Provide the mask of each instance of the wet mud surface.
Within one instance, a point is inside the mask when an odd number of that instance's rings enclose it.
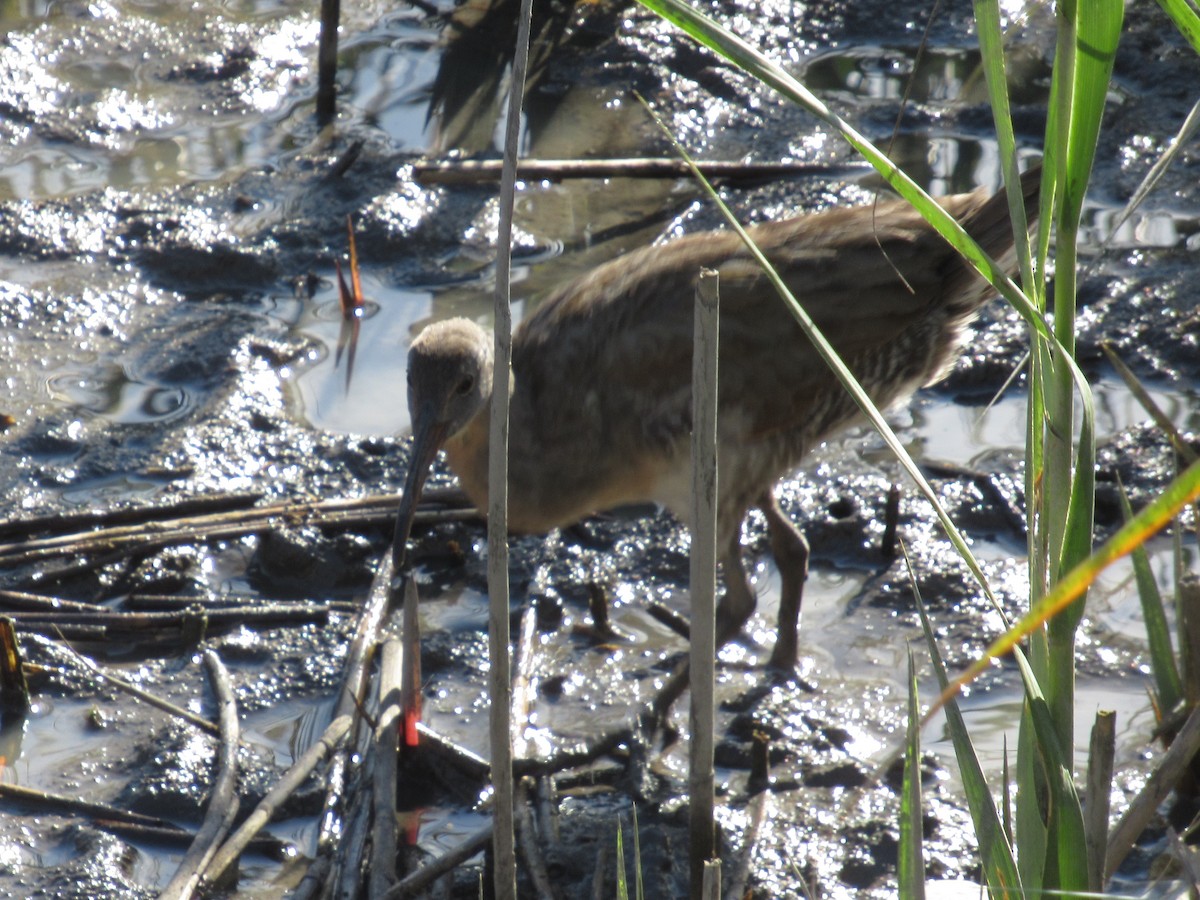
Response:
[[[325,129],[312,120],[316,24],[309,6],[232,3],[204,10],[120,3],[21,3],[0,18],[0,338],[6,381],[0,449],[0,549],[49,534],[43,518],[152,507],[223,494],[261,504],[395,493],[408,467],[403,363],[409,339],[428,321],[460,314],[488,320],[496,185],[428,185],[413,179],[418,154],[493,154],[504,55],[469,26],[487,11],[429,13],[375,3],[344,10],[338,119]],[[759,613],[719,663],[718,793],[727,878],[743,869],[754,897],[889,896],[895,889],[899,776],[885,764],[903,732],[907,646],[924,655],[908,570],[880,552],[887,490],[901,483],[899,528],[950,667],[970,662],[1003,627],[878,439],[860,430],[821,446],[778,493],[813,545],[797,673],[765,671],[779,586],[760,517],[748,519],[743,540],[760,592]],[[146,597],[321,604],[307,622],[285,626],[221,620],[87,632],[17,621],[21,652],[38,667],[32,715],[3,729],[3,782],[126,808],[195,829],[214,781],[212,738],[104,683],[70,650],[190,711],[214,715],[199,653],[215,648],[230,669],[243,723],[238,792],[245,812],[327,725],[356,614],[391,535],[386,517],[325,526],[294,514],[238,535],[0,559],[0,588],[95,605],[97,612],[133,611]],[[1154,497],[1176,466],[1169,446],[1120,385],[1099,348],[1111,343],[1186,432],[1197,429],[1200,157],[1187,147],[1145,206],[1109,240],[1109,224],[1191,108],[1200,65],[1157,8],[1131,7],[1087,210],[1080,358],[1099,395],[1098,537],[1119,525],[1118,477],[1136,507]],[[591,5],[542,11],[524,152],[542,158],[672,155],[630,92],[640,90],[697,156],[850,164],[850,153],[804,114],[779,102],[636,7]],[[687,644],[647,611],[652,600],[687,617],[687,533],[653,510],[600,516],[564,532],[512,541],[513,620],[529,605],[539,610],[532,744],[544,756],[629,725]],[[923,24],[895,4],[722,4],[718,15],[794,71],[869,136],[884,143],[896,123],[905,79],[916,76],[892,149],[900,164],[937,194],[995,185],[995,150],[968,18],[944,11],[918,61]],[[979,554],[1008,615],[1025,599],[1021,382],[983,414],[1026,347],[1023,324],[999,302],[986,308],[954,373],[892,417]],[[631,860],[634,804],[647,896],[683,896],[686,884],[686,742],[623,749],[561,779],[546,864],[563,897],[615,896],[617,821]],[[556,283],[636,245],[719,223],[688,182],[613,179],[522,185],[517,212],[516,317]],[[430,728],[487,757],[486,533],[478,519],[420,527],[414,543],[422,601],[424,710]],[[151,897],[169,880],[183,848],[114,834],[79,816],[5,797],[0,826],[0,896]],[[1140,784],[1152,720],[1145,701],[1146,654],[1127,568],[1095,591],[1080,637],[1081,693],[1122,710],[1114,813]],[[938,724],[925,730],[926,852],[931,878],[973,878],[973,835]],[[268,829],[283,846],[244,859],[240,894],[272,897],[298,885],[312,858],[324,793],[314,777]],[[870,199],[874,180],[848,168],[844,175],[722,188],[746,221]],[[413,768],[401,785],[428,784],[412,859],[440,853],[484,822],[477,789]],[[1050,70],[1049,12],[1024,10],[1009,35],[1024,48],[1013,76],[1020,143],[1036,154]],[[352,216],[368,299],[352,379],[336,349],[340,322],[333,264],[347,253],[346,216]],[[965,703],[969,721],[996,724],[980,755],[997,772],[1003,733],[1015,743],[1018,678],[1002,663],[977,683]],[[771,787],[752,794],[749,766],[756,734],[767,736]],[[449,896],[477,896],[482,856],[452,876]],[[616,638],[589,630],[595,589],[606,593]],[[1169,540],[1153,547],[1160,578],[1169,579]],[[1134,882],[1156,850],[1152,835],[1127,876]],[[670,723],[686,739],[685,704]]]

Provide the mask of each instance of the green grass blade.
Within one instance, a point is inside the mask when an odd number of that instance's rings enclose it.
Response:
[[[966,725],[956,700],[951,696],[944,705],[947,729],[950,735],[978,843],[984,880],[992,896],[998,898],[1023,896],[1021,879],[990,789],[985,778]],[[909,566],[917,607],[936,676],[944,697],[948,682],[948,678],[925,607]]]
[[[1053,713],[1024,654],[1017,648],[1014,652],[1026,691],[1026,701],[1054,810],[1049,838],[1050,851],[1047,855],[1047,876],[1045,886],[1054,887],[1062,892],[1059,896],[1068,896],[1088,890],[1088,873],[1085,834],[1082,809],[1071,773],[1070,749],[1061,746]]]
[[[1089,0],[1080,6],[1076,22],[1076,47],[1069,136],[1067,140],[1066,181],[1062,186],[1062,201],[1060,227],[1065,223],[1077,228],[1095,155],[1097,141],[1123,21],[1124,0]]]
[[[617,882],[617,900],[629,900],[627,877],[625,862],[623,839],[621,821],[618,815],[617,823],[616,850]]]
[[[1011,115],[1001,27],[999,0],[975,0],[974,6],[976,23],[985,77],[997,135],[999,153],[1009,202],[1010,219],[1014,224],[1015,244],[1022,286],[1028,292],[1033,289],[1034,281],[1024,204],[1019,185],[1015,136]]]
[[[921,799],[920,748],[920,723],[918,689],[912,649],[908,648],[908,710],[899,831],[898,887],[900,900],[924,900],[923,820]]]
[[[1066,137],[1065,181],[1061,186],[1061,202],[1056,220],[1059,235],[1057,276],[1055,287],[1055,331],[1063,347],[1073,356],[1076,301],[1075,245],[1085,193],[1094,161],[1098,136],[1123,20],[1124,0],[1091,0],[1076,8],[1069,127]],[[1057,559],[1059,576],[1076,566],[1090,554],[1094,507],[1094,418],[1089,391],[1080,393],[1084,411],[1061,555]],[[1067,418],[1055,423],[1070,432],[1070,384],[1065,372],[1059,378]],[[1073,610],[1076,623],[1082,615],[1082,603]]]
[[[1007,732],[1002,739],[1002,792],[1001,796],[1002,808],[1002,827],[1011,847],[1013,834],[1012,825],[1012,809],[1011,778],[1009,763],[1009,753],[1007,745]]]
[[[1195,9],[1185,0],[1158,0],[1159,4],[1170,17],[1180,32],[1191,45],[1196,52],[1200,54],[1200,20]]]
[[[640,837],[640,831],[638,820],[637,808],[636,803],[632,805],[633,819],[634,853],[635,879],[635,896],[636,900],[644,900],[644,889],[641,864]]]
[[[1183,690],[1174,652],[1161,594],[1156,583],[1144,545],[1133,549],[1131,556],[1150,654],[1152,670],[1160,708],[1164,714],[1174,709],[1183,697]],[[1124,518],[1127,523],[1134,516],[1123,483],[1118,485]]]
[[[1036,743],[1036,737],[1028,706],[1023,703],[1019,726],[1016,759],[1017,797],[1015,823],[1019,870],[1027,891],[1034,896],[1043,888],[1048,849],[1049,833],[1040,801],[1046,794],[1045,781]]]

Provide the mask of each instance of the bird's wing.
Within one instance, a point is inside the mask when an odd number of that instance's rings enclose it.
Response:
[[[740,415],[752,431],[791,427],[812,413],[807,402],[833,378],[765,276],[734,233],[708,233],[629,253],[560,289],[522,326],[514,345],[514,372],[536,407],[547,440],[562,439],[566,431],[593,441],[615,441],[630,452],[679,440],[690,431],[694,284],[702,266],[720,273],[720,379],[722,413]],[[881,350],[937,300],[954,252],[906,206],[889,202],[872,214],[871,208],[844,209],[757,227],[751,233],[823,333],[846,360],[861,359]],[[961,195],[951,211],[960,216],[983,200],[975,195]],[[566,391],[557,383],[570,379],[580,383],[577,390]]]

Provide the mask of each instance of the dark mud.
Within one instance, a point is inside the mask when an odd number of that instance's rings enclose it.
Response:
[[[458,20],[372,6],[345,12],[339,120],[322,132],[311,119],[315,26],[310,9],[232,3],[203,15],[167,5],[62,3],[0,14],[0,136],[0,330],[11,424],[0,433],[0,491],[8,541],[33,517],[98,508],[138,508],[219,493],[305,500],[395,491],[407,467],[402,365],[407,341],[425,320],[457,314],[486,318],[495,220],[494,185],[443,187],[415,183],[409,165],[418,152],[492,152],[503,55]],[[752,515],[744,533],[763,596],[748,634],[721,653],[718,776],[727,875],[745,865],[755,897],[888,896],[894,889],[898,805],[896,773],[882,765],[903,731],[905,647],[920,635],[907,569],[880,551],[887,489],[902,477],[875,437],[861,432],[823,446],[779,493],[814,548],[798,673],[784,678],[762,670],[778,588],[761,520]],[[1098,348],[1110,342],[1189,431],[1197,428],[1200,157],[1187,147],[1147,205],[1102,248],[1111,220],[1190,109],[1200,65],[1156,7],[1131,6],[1089,205],[1080,349],[1101,400],[1098,537],[1118,526],[1117,477],[1137,506],[1152,498],[1174,471],[1174,453],[1123,391]],[[782,104],[639,9],[593,6],[545,10],[525,141],[531,157],[671,155],[628,91],[637,87],[700,156],[848,163],[851,155],[801,112]],[[687,535],[665,515],[602,516],[562,533],[513,541],[513,615],[530,602],[542,611],[534,746],[546,753],[627,725],[686,645],[645,611],[650,599],[687,615]],[[944,12],[921,61],[915,55],[924,24],[894,4],[728,5],[718,14],[792,69],[876,140],[891,135],[905,81],[917,78],[892,148],[899,163],[938,194],[996,182],[990,115],[972,79],[977,56],[964,12]],[[26,659],[43,666],[30,719],[6,729],[3,780],[151,814],[195,828],[213,780],[211,739],[99,682],[58,641],[18,629]],[[327,723],[353,623],[349,605],[303,627],[156,633],[75,644],[81,652],[170,701],[212,714],[198,651],[216,648],[232,671],[244,727],[239,794],[246,811]],[[331,529],[282,519],[248,536],[7,566],[1,587],[126,609],[137,594],[360,603],[388,540],[386,524]],[[1024,326],[999,303],[986,310],[955,372],[894,419],[981,556],[988,577],[1010,616],[1025,603],[1021,381],[980,426],[978,418],[1025,348]],[[684,742],[639,761],[619,754],[563,781],[546,862],[563,897],[615,896],[615,830],[623,823],[628,864],[635,802],[646,896],[683,896],[687,876]],[[691,184],[614,179],[601,183],[525,184],[519,197],[516,299],[527,309],[549,285],[641,243],[719,223]],[[486,757],[486,587],[483,525],[466,520],[419,531],[415,550],[423,593],[425,710],[430,726]],[[85,820],[7,801],[0,822],[0,892],[11,897],[150,897],[169,879],[183,849],[111,836]],[[1143,776],[1145,651],[1123,575],[1095,594],[1080,640],[1081,690],[1136,712],[1122,728],[1116,813]],[[899,527],[951,667],[973,659],[1004,626],[941,537],[926,502],[903,490]],[[952,774],[952,755],[935,727],[926,731],[926,854],[931,878],[973,877],[973,835]],[[271,897],[298,883],[312,855],[322,793],[315,778],[269,830],[295,849],[283,862],[259,853],[243,861],[241,891]],[[746,220],[868,199],[874,181],[858,176],[722,188]],[[338,361],[333,262],[347,251],[345,216],[352,215],[372,305],[352,382]],[[1020,142],[1036,154],[1049,78],[1048,11],[1035,9],[1010,31],[1024,49],[1014,84]],[[984,765],[997,772],[1001,734],[1015,740],[1015,672],[999,664],[973,688],[966,713],[985,730]],[[472,806],[478,787],[434,782],[414,858],[441,851],[484,820]],[[606,590],[621,640],[598,639],[586,628],[591,588]],[[753,799],[747,781],[754,734],[768,736],[772,788]],[[478,896],[479,861],[454,875],[451,896]],[[1136,883],[1157,846],[1152,839],[1125,876]],[[762,819],[746,854],[757,805]]]

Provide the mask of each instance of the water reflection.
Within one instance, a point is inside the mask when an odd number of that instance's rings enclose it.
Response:
[[[121,424],[139,424],[170,421],[187,413],[194,405],[193,393],[185,386],[157,384],[132,378],[119,364],[108,362],[93,370],[62,372],[48,378],[46,384],[51,397],[65,405],[72,406]]]
[[[347,386],[344,354],[339,362],[336,351],[343,322],[339,300],[332,279],[324,280],[312,300],[300,301],[299,310],[291,303],[278,307],[299,314],[295,327],[320,343],[324,350],[307,364],[290,384],[297,414],[315,429],[344,433],[386,435],[401,431],[409,425],[406,386],[406,351],[419,322],[429,314],[431,301],[429,293],[395,288],[364,272],[363,289],[369,303],[358,334],[354,378]]]

